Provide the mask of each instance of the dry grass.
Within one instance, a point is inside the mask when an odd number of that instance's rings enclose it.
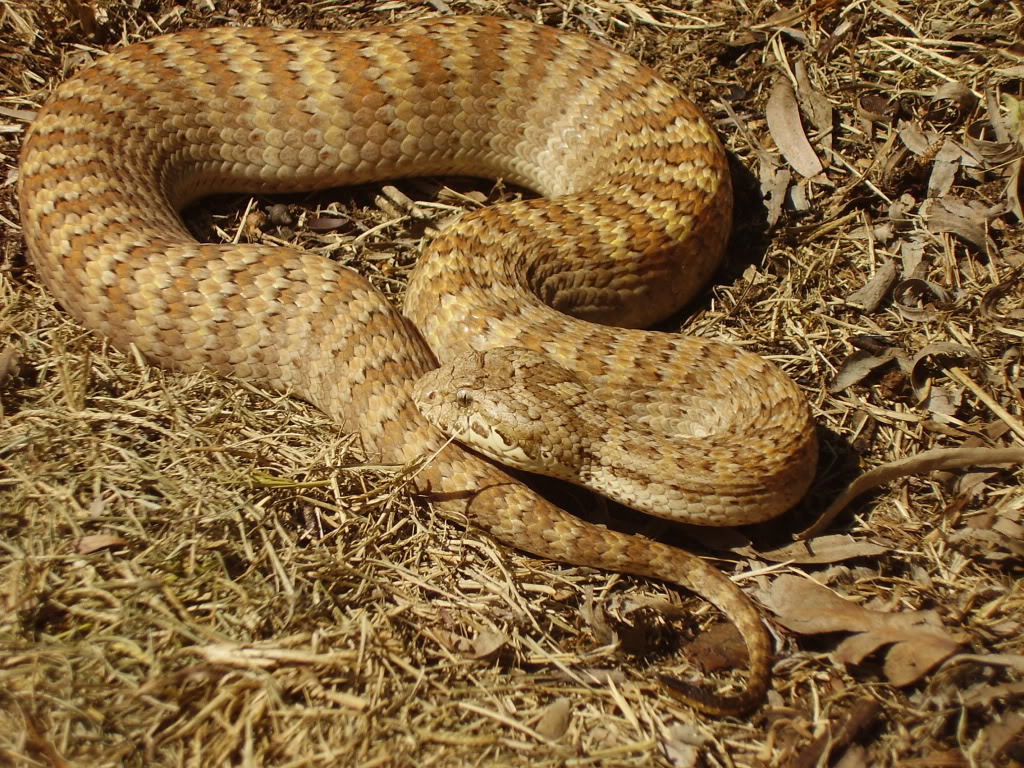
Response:
[[[1023,54],[1019,4],[968,0],[849,2],[483,2],[288,2],[244,0],[30,3],[0,0],[0,311],[4,333],[0,354],[0,764],[27,766],[601,765],[816,766],[986,766],[1024,762],[1024,675],[1021,471],[1006,467],[919,474],[861,498],[831,526],[878,547],[803,565],[739,559],[757,595],[768,601],[783,572],[805,574],[863,605],[892,613],[928,609],[965,652],[906,685],[894,686],[885,647],[848,666],[832,655],[849,634],[799,634],[780,625],[775,687],[765,707],[743,721],[698,718],[651,684],[654,670],[687,657],[678,637],[704,632],[715,617],[701,602],[657,584],[534,560],[440,519],[405,492],[401,471],[363,465],[357,444],[304,404],[211,377],[170,375],[109,349],[56,308],[24,259],[13,187],[20,136],[49,87],[101,51],[164,31],[225,23],[340,28],[453,12],[529,17],[603,38],[677,79],[714,117],[736,158],[739,213],[730,262],[684,323],[691,332],[737,340],[782,363],[813,401],[825,444],[812,497],[790,518],[749,533],[757,543],[783,540],[844,488],[855,471],[940,446],[1023,446],[1024,241],[1006,180],[1018,187]],[[378,187],[290,205],[296,224],[261,228],[360,265],[387,293],[398,294],[423,228],[461,204],[460,196],[422,181],[400,187],[426,219],[413,217]],[[789,167],[811,159],[765,115],[777,82],[794,82],[809,142],[826,167],[809,182]],[[247,202],[199,222],[233,237]],[[683,601],[687,618],[665,625],[652,609]],[[244,226],[249,237],[272,201],[256,200]],[[633,530],[678,541],[668,526],[641,521]],[[340,226],[317,228],[316,205],[329,206]],[[921,650],[913,637],[902,646],[912,660]],[[854,293],[870,282],[878,297]],[[698,643],[688,655],[708,662]]]

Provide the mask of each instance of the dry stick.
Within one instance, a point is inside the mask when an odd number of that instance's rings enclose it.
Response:
[[[981,401],[1013,431],[1020,439],[1024,441],[1024,425],[1004,408],[967,375],[964,369],[957,367],[946,368],[946,373],[957,382],[971,390],[977,398]]]
[[[858,495],[898,478],[931,471],[956,469],[972,466],[984,466],[1004,464],[1024,464],[1024,448],[960,448],[944,449],[940,448],[930,450],[910,457],[894,461],[875,468],[858,477],[825,511],[813,525],[796,535],[796,539],[806,539],[818,534]]]
[[[789,764],[789,768],[813,768],[821,763],[821,757],[827,753],[831,754],[856,742],[872,727],[876,724],[882,706],[874,699],[863,699],[856,702],[845,719],[833,733],[831,726],[827,731],[798,754]]]

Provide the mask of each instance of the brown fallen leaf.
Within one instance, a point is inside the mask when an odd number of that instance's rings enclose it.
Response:
[[[987,89],[986,94],[986,118],[973,121],[967,124],[964,133],[966,144],[974,153],[982,157],[991,168],[1000,167],[1020,156],[1021,148],[1010,125],[1010,115],[1003,114],[995,89]]]
[[[900,245],[900,256],[904,275],[909,278],[919,278],[926,274],[929,266],[925,259],[926,244],[924,236],[916,233]]]
[[[612,643],[618,640],[617,634],[608,619],[603,601],[596,600],[592,591],[587,589],[585,601],[578,610],[581,617],[592,630],[599,641],[605,643]]]
[[[944,197],[925,201],[921,208],[921,213],[928,231],[934,233],[949,233],[954,234],[973,246],[983,254],[990,255],[997,251],[987,231],[987,224],[992,215],[988,208],[951,197]]]
[[[788,169],[778,167],[771,156],[766,153],[762,152],[760,157],[759,168],[759,177],[761,193],[768,210],[767,217],[768,226],[774,226],[782,216],[783,208],[792,178],[792,172]]]
[[[928,183],[928,198],[941,198],[949,193],[959,171],[964,152],[956,143],[946,139],[932,160],[933,164]]]
[[[0,351],[0,386],[6,383],[7,379],[18,374],[18,363],[21,356],[21,351],[16,347],[12,346],[8,346]]]
[[[823,757],[837,754],[840,749],[849,746],[841,759],[841,765],[847,768],[867,766],[862,745],[855,743],[869,734],[871,729],[875,727],[882,710],[881,705],[873,699],[861,699],[854,704],[844,719],[838,723],[830,722],[826,730],[800,752],[790,764],[791,768],[813,768],[824,764]]]
[[[1024,714],[1017,712],[1012,712],[1005,715],[998,720],[989,724],[983,731],[983,745],[979,756],[991,765],[1009,765],[1011,750],[1015,749],[1019,751],[1024,744]]]
[[[854,104],[857,115],[867,121],[887,123],[892,121],[898,110],[898,102],[886,96],[875,93],[867,93],[855,99]]]
[[[839,393],[863,380],[877,369],[899,358],[904,352],[895,348],[888,348],[878,354],[864,350],[858,350],[854,352],[843,362],[832,383],[829,387],[829,392],[833,394]]]
[[[729,623],[719,623],[704,631],[685,647],[686,657],[694,663],[703,673],[710,673],[725,669],[740,667],[748,663],[747,649],[743,638],[735,626]]]
[[[868,313],[874,312],[890,293],[898,278],[897,266],[892,260],[884,259],[882,264],[865,284],[847,297],[847,302],[861,307]]]
[[[565,698],[558,698],[548,706],[536,725],[535,730],[550,741],[556,741],[564,735],[568,728],[570,721],[571,706],[569,700]]]
[[[841,642],[835,652],[835,659],[847,664],[857,664],[884,645],[890,645],[883,667],[886,678],[896,686],[914,683],[935,666],[953,654],[961,644],[961,640],[947,631],[935,611],[887,613],[871,610],[836,595],[830,590],[806,578],[784,574],[771,585],[764,602],[778,617],[779,622],[791,630],[804,634],[839,632],[856,633]]]
[[[943,309],[952,305],[953,298],[947,290],[935,282],[918,278],[908,278],[898,282],[893,289],[894,307],[905,319],[915,322],[924,322],[934,320],[938,315],[937,309]]]
[[[309,217],[306,221],[306,226],[309,230],[319,233],[333,231],[349,225],[352,218],[338,215],[334,215],[320,214],[320,215]]]
[[[981,686],[983,687],[973,689],[963,696],[963,706],[972,707],[979,706],[988,708],[996,699],[1011,699],[1024,696],[1024,681]]]
[[[1015,670],[1019,672],[1024,672],[1024,654],[1007,654],[959,654],[949,660],[948,665],[966,662],[973,662],[995,666],[1007,667]]]
[[[787,79],[780,77],[776,82],[769,97],[766,109],[766,116],[769,130],[780,152],[791,167],[804,177],[809,178],[817,175],[822,172],[823,166],[807,138],[802,125],[799,109],[793,87]]]
[[[84,535],[79,541],[76,549],[78,553],[83,555],[90,554],[103,549],[111,549],[124,547],[129,544],[128,540],[117,536],[105,534]]]
[[[828,564],[858,557],[876,556],[887,551],[886,547],[870,542],[856,539],[848,535],[837,534],[815,538],[809,541],[798,541],[770,550],[764,550],[748,547],[742,554],[763,559],[772,562],[786,562],[804,564]]]
[[[918,125],[908,122],[900,122],[899,136],[904,145],[913,153],[920,157],[930,158],[937,150],[943,140],[942,134],[932,131],[925,131]]]
[[[946,81],[937,87],[935,93],[932,98],[932,103],[943,100],[952,102],[964,113],[970,112],[978,102],[978,97],[972,90],[963,84],[955,81]]]
[[[796,61],[793,71],[796,81],[800,101],[804,108],[804,112],[809,118],[818,134],[820,145],[827,153],[831,152],[833,132],[833,110],[827,97],[818,89],[812,83],[804,61],[801,59]]]
[[[1003,281],[989,289],[983,296],[981,302],[981,308],[982,314],[989,318],[1000,321],[1024,321],[1024,308],[1020,308],[1017,302],[1007,302],[1009,306],[1004,312],[1000,307],[1000,302],[1021,292],[1024,285],[1024,269],[1018,268]],[[1021,218],[1024,220],[1024,213]]]
[[[474,638],[472,642],[472,652],[468,654],[471,659],[478,659],[493,658],[498,656],[509,644],[509,639],[506,634],[498,631],[483,631]]]
[[[677,721],[663,729],[662,744],[666,757],[673,768],[692,768],[697,765],[699,760],[702,765],[701,758],[707,738],[700,729],[691,724]]]
[[[1021,200],[1022,179],[1024,179],[1024,174],[1022,174],[1022,161],[1018,158],[1008,167],[1007,174],[1007,182],[1005,191],[1007,204],[1010,210],[1016,217],[1019,222],[1024,222],[1024,207]]]
[[[918,402],[923,402],[926,395],[925,385],[928,374],[928,366],[924,364],[934,359],[962,361],[976,361],[981,357],[978,351],[966,346],[950,342],[936,342],[923,347],[912,359],[910,365],[910,378],[913,389]]]

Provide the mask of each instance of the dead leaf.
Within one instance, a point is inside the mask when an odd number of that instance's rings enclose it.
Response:
[[[961,83],[954,81],[946,81],[937,88],[935,94],[932,99],[932,103],[942,100],[950,101],[956,104],[959,109],[963,112],[968,112],[974,109],[978,102],[978,98],[971,89]]]
[[[995,699],[1004,697],[1009,698],[1021,695],[1024,691],[1024,680],[1015,682],[992,685],[983,683],[973,687],[964,695],[963,699],[965,706],[989,706]],[[1013,669],[1019,673],[1024,671],[1024,655],[1018,654],[958,654],[947,661],[944,666],[948,667],[955,664],[970,662],[991,666],[999,666]]]
[[[594,633],[599,642],[611,644],[617,640],[617,635],[609,622],[602,602],[594,599],[593,590],[587,589],[585,601],[578,610],[581,617]]]
[[[947,666],[958,663],[971,662],[1010,668],[1020,672],[1024,672],[1024,654],[958,654],[952,658],[947,662]]]
[[[624,2],[623,5],[627,11],[643,23],[655,26],[663,26],[646,10],[632,2]]]
[[[789,199],[793,210],[799,212],[805,212],[810,210],[813,204],[809,191],[809,181],[806,179],[801,179],[790,187],[789,194]]]
[[[995,252],[994,244],[991,244],[986,225],[990,217],[988,209],[979,207],[955,198],[945,197],[925,201],[921,208],[921,212],[928,230],[933,233],[949,233],[954,234],[975,247],[981,252],[988,255]]]
[[[881,705],[873,699],[862,699],[855,702],[844,719],[838,723],[829,722],[823,732],[800,752],[796,758],[789,765],[793,768],[810,768],[831,763],[827,760],[827,756],[836,754],[838,749],[849,746],[836,767],[859,768],[867,766],[862,746],[856,742],[864,739],[875,726],[882,711]]]
[[[983,736],[984,744],[978,757],[992,765],[1009,764],[1010,755],[1009,750],[1013,745],[1024,746],[1024,715],[1018,712],[1009,712],[996,721],[989,724],[983,729]]]
[[[779,167],[768,153],[761,153],[759,160],[759,177],[761,193],[767,207],[767,222],[769,226],[774,226],[781,218],[785,200],[793,176],[789,169]]]
[[[848,535],[839,534],[819,537],[807,541],[798,541],[770,550],[746,548],[750,551],[741,553],[752,557],[756,557],[773,562],[790,562],[802,564],[822,564],[833,563],[858,557],[877,556],[887,551],[886,547],[870,542],[856,539]]]
[[[928,184],[928,198],[941,198],[948,194],[951,189],[961,164],[963,153],[962,149],[953,142],[947,139],[943,143],[939,150],[934,157]]]
[[[78,554],[90,554],[103,549],[112,549],[124,547],[128,545],[129,541],[123,538],[117,536],[105,534],[84,535],[79,541],[76,550]]]
[[[765,603],[778,617],[779,622],[791,630],[804,634],[815,634],[833,632],[851,632],[856,633],[841,642],[835,653],[836,659],[847,664],[858,664],[871,653],[886,645],[892,646],[886,654],[883,670],[887,679],[897,686],[907,685],[917,681],[932,668],[954,653],[962,642],[944,628],[936,611],[922,611],[887,613],[867,609],[836,595],[830,590],[802,577],[783,575],[772,584]]]
[[[556,741],[566,733],[570,722],[571,705],[568,698],[558,698],[548,706],[534,728],[538,733],[550,741]]]
[[[971,690],[964,697],[964,704],[969,707],[980,706],[990,706],[995,700],[1003,698],[1009,699],[1024,696],[1024,681],[1013,682],[994,685],[986,685],[976,690]]]
[[[991,529],[1009,538],[1024,541],[1024,526],[1016,522],[1003,518],[998,518]]]
[[[1007,139],[999,139],[995,134],[994,127],[987,121],[980,120],[967,125],[965,132],[965,142],[967,146],[975,155],[979,156],[991,167],[1002,166],[1020,156],[1021,148],[1018,144]]]
[[[1021,199],[1022,177],[1024,177],[1022,173],[1022,161],[1018,159],[1011,164],[1007,177],[1006,194],[1007,204],[1010,211],[1013,212],[1019,222],[1024,222],[1024,210]]]
[[[918,278],[908,278],[899,282],[893,289],[894,307],[905,319],[916,322],[923,322],[935,319],[938,314],[935,308],[942,308],[951,304],[951,297],[947,290],[934,282]],[[917,299],[918,307],[908,303],[912,299]],[[933,298],[934,302],[927,301],[929,296]]]
[[[476,659],[495,658],[509,643],[509,639],[506,634],[498,631],[484,631],[477,635],[473,640],[471,645],[472,651],[468,654],[469,658]]]
[[[849,387],[860,382],[877,369],[895,360],[900,352],[891,347],[880,354],[874,354],[865,350],[858,350],[854,352],[844,361],[833,382],[829,388],[829,392],[835,394],[843,391]]]
[[[925,396],[919,399],[921,404],[928,412],[934,416],[937,423],[950,422],[958,413],[963,402],[962,391],[955,391],[948,387],[934,384],[929,387]]]
[[[667,759],[674,768],[695,768],[703,752],[707,739],[697,727],[688,723],[676,721],[664,728],[662,745]]]
[[[931,622],[923,622],[917,626],[913,625],[898,629],[894,626],[882,633],[893,645],[886,656],[883,669],[886,678],[896,686],[908,685],[917,681],[958,648],[962,641],[958,641],[942,632],[941,624],[936,615],[934,626],[926,626]],[[840,645],[837,651],[837,658],[842,661],[846,661],[845,653],[848,642],[852,648],[854,637]],[[879,615],[907,616],[907,613]],[[906,637],[901,641],[895,641],[899,637]]]
[[[981,311],[988,318],[999,320],[1024,320],[1024,308],[1018,308],[1008,309],[1004,312],[1000,312],[999,305],[1002,300],[1015,294],[1024,299],[1024,269],[1017,269],[1005,280],[989,289],[981,299]]]
[[[766,107],[766,116],[769,130],[781,154],[792,168],[807,179],[822,173],[823,167],[806,136],[801,122],[799,109],[793,87],[785,77],[779,77],[776,81]]]
[[[911,360],[910,375],[911,383],[918,402],[923,402],[927,394],[926,389],[926,379],[928,372],[924,362],[934,360],[947,361],[977,361],[980,356],[977,351],[965,346],[950,342],[937,342],[928,345],[919,351]]]
[[[747,649],[742,636],[732,623],[720,623],[713,626],[686,645],[686,655],[702,672],[709,673],[724,669],[743,667],[748,661]]]
[[[306,219],[305,226],[310,230],[314,232],[331,232],[350,225],[352,220],[350,217],[335,215],[320,214],[316,216],[312,216]]]
[[[857,98],[854,103],[857,114],[861,117],[871,122],[890,122],[897,112],[898,102],[880,94],[870,93]]]
[[[920,157],[930,158],[943,140],[942,136],[935,132],[926,132],[914,123],[904,122],[900,124],[899,136],[904,145],[914,154]]]
[[[884,259],[882,263],[871,278],[860,288],[847,297],[847,302],[861,307],[868,313],[875,312],[888,295],[897,281],[898,273],[896,265],[892,260]]]
[[[835,48],[841,44],[850,36],[851,32],[858,28],[863,17],[863,13],[852,11],[844,14],[843,19],[823,41],[816,52],[816,56],[819,61],[825,61],[829,59]]]
[[[949,544],[959,546],[965,543],[972,543],[976,544],[975,550],[983,557],[988,560],[995,561],[1024,557],[1024,542],[1009,538],[993,530],[973,528],[967,528],[949,534],[948,538]]]
[[[19,369],[18,364],[22,352],[15,346],[6,346],[0,353],[0,386],[3,386],[10,377],[17,375]]]
[[[900,244],[900,254],[903,273],[906,278],[921,278],[925,273],[927,266],[924,259],[925,244],[923,235],[917,234],[907,241]]]
[[[794,72],[800,101],[804,112],[810,120],[818,134],[821,145],[826,151],[830,151],[832,147],[833,123],[833,113],[831,105],[827,97],[811,83],[804,61],[802,59],[797,61],[794,67]]]

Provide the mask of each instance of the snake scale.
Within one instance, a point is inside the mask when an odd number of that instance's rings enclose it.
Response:
[[[412,398],[414,382],[444,363],[418,390],[420,397],[461,409],[473,399],[462,387],[476,362],[509,346],[521,351],[498,369],[532,374],[539,355],[620,415],[606,420],[602,440],[612,443],[635,426],[642,434],[613,460],[597,459],[605,476],[659,489],[619,494],[655,514],[712,526],[764,520],[787,509],[804,493],[815,468],[816,442],[808,405],[794,384],[771,363],[722,342],[636,330],[666,317],[693,297],[720,259],[731,224],[731,189],[723,148],[699,111],[647,66],[585,37],[523,22],[483,17],[448,17],[339,33],[226,28],[185,31],[134,44],[92,63],[56,89],[27,132],[20,159],[18,202],[30,259],[47,287],[74,317],[124,350],[133,345],[154,363],[184,372],[207,369],[303,397],[360,436],[378,460],[401,464],[433,456],[414,480],[440,507],[514,547],[554,560],[658,578],[687,588],[713,603],[736,624],[749,650],[749,674],[739,691],[724,693],[662,677],[676,696],[708,713],[736,714],[758,705],[768,685],[772,646],[756,607],[717,569],[684,551],[579,520],[533,492],[490,462],[450,441],[423,416]],[[199,243],[189,234],[178,211],[201,196],[227,192],[282,193],[441,173],[497,178],[533,189],[540,197],[497,204],[464,215],[429,241],[410,281],[403,313],[360,276],[319,255],[279,245]],[[478,419],[493,447],[503,428]],[[532,420],[548,415],[531,406]]]

